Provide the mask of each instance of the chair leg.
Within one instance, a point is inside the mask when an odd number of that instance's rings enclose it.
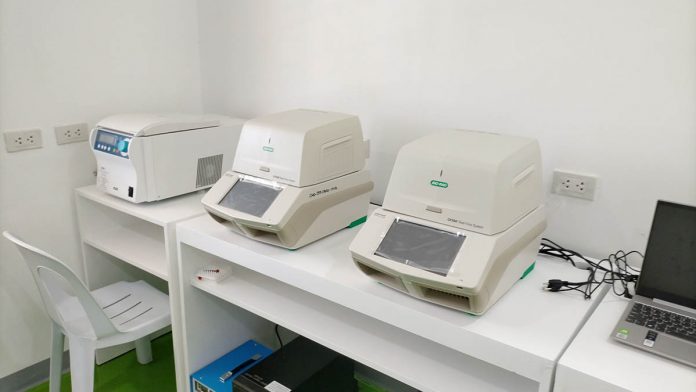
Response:
[[[151,344],[150,338],[148,336],[135,340],[135,346],[137,359],[140,364],[145,364],[149,363],[153,360]]]
[[[95,352],[95,341],[76,338],[69,339],[70,364],[71,374],[72,392],[93,392],[94,386]]]
[[[49,392],[60,392],[62,371],[62,364],[64,344],[64,336],[58,325],[52,322],[52,345],[50,361],[49,382]]]

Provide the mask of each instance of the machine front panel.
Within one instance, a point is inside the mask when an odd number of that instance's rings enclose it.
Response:
[[[262,217],[283,189],[283,188],[248,179],[242,177],[236,182],[218,204],[222,206],[258,217]]]
[[[457,255],[466,237],[463,235],[433,228],[399,219],[395,219],[375,252],[376,255],[417,268],[444,276],[448,274]]]
[[[96,137],[94,142],[93,149],[101,152],[128,159],[129,155],[128,153],[131,137],[102,129],[98,129]]]

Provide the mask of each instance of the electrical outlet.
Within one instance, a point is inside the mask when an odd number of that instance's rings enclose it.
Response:
[[[22,130],[5,132],[4,135],[5,145],[7,152],[15,152],[29,149],[42,148],[42,135],[40,129],[32,129],[30,130]]]
[[[88,140],[89,134],[88,125],[85,123],[77,123],[79,124],[74,124],[59,126],[57,126],[53,129],[55,130],[56,142],[59,145],[70,143],[80,142]]]
[[[554,170],[552,189],[552,192],[561,195],[579,198],[589,200],[594,200],[597,181],[597,177],[592,175],[588,175],[559,170]]]

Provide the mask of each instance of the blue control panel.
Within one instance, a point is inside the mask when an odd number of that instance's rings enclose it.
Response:
[[[128,159],[128,152],[130,145],[131,137],[102,129],[98,129],[93,148],[98,151],[121,157]]]

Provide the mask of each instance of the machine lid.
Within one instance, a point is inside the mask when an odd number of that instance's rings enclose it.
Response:
[[[347,114],[304,109],[297,109],[278,113],[270,114],[247,121],[242,129],[232,169],[237,172],[297,187],[303,187],[313,185],[363,169],[367,153],[358,116]]]
[[[97,123],[97,128],[104,128],[129,134],[133,136],[151,136],[161,134],[220,126],[220,121],[219,116],[199,114],[160,114],[135,113],[131,114],[120,114],[107,117]]]
[[[541,179],[541,159],[537,141],[531,138],[464,130],[445,130],[424,136],[401,147],[393,167],[383,202],[385,209],[462,229],[489,235],[504,231],[542,204]]]

